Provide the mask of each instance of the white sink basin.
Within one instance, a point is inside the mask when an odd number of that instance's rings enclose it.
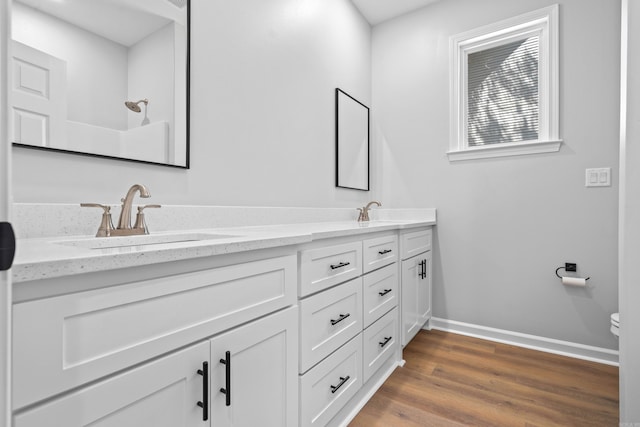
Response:
[[[81,238],[69,240],[62,240],[54,242],[56,244],[91,249],[97,249],[116,248],[147,245],[168,244],[173,243],[194,242],[234,238],[240,236],[221,234],[197,233],[184,233],[180,234],[169,234],[145,235],[127,236]]]

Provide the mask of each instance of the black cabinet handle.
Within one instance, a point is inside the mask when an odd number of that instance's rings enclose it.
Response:
[[[331,385],[330,388],[331,388],[331,392],[332,394],[334,393],[344,385],[350,378],[350,376],[345,376],[347,377],[340,377],[340,383],[336,386]]]
[[[203,377],[202,382],[203,391],[202,394],[202,401],[197,401],[197,406],[202,407],[202,420],[207,422],[208,418],[208,405],[209,401],[208,390],[208,379],[209,375],[208,366],[208,362],[206,361],[202,363],[202,369],[197,370],[197,373]]]
[[[422,260],[419,264],[420,266],[419,276],[422,280],[423,279],[426,277],[426,260]]]
[[[338,264],[334,265],[330,265],[330,268],[333,270],[344,267],[350,265],[350,262],[341,262]]]
[[[385,341],[379,342],[379,344],[381,347],[385,347],[392,339],[392,337],[385,337],[384,340]]]
[[[381,256],[382,255],[392,252],[392,250],[390,249],[386,249],[378,252]]]
[[[379,291],[379,296],[383,296],[387,294],[393,290],[391,289],[385,289],[384,291],[380,292]]]
[[[225,387],[220,389],[221,393],[225,394],[226,400],[226,406],[231,406],[231,362],[230,351],[226,351],[225,355],[225,359],[220,359],[220,363],[225,365]]]
[[[350,316],[350,313],[348,313],[344,315],[342,314],[340,314],[338,319],[334,320],[334,319],[331,320],[331,324],[332,326],[337,324],[338,323],[342,321]]]

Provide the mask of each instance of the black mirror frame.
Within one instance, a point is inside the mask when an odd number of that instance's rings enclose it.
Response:
[[[185,165],[178,165],[135,159],[75,151],[56,148],[36,146],[27,144],[12,142],[12,146],[17,147],[44,151],[61,153],[99,158],[154,165],[162,166],[181,169],[190,169],[190,93],[191,41],[191,0],[186,0],[187,14],[187,37],[186,60],[186,125],[185,140],[186,160]]]
[[[335,177],[336,187],[341,188],[363,191],[370,191],[370,109],[365,105],[344,91],[339,88],[335,88],[335,148],[336,152],[335,155],[336,159],[335,168]],[[350,187],[342,185],[339,185],[339,98],[340,92],[366,109],[367,113],[367,188],[362,188]]]

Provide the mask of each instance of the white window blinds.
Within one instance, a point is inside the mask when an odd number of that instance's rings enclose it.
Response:
[[[468,91],[467,96],[467,134],[469,147],[491,144],[537,140],[539,131],[539,91],[538,86],[539,36],[533,36],[528,38],[469,54],[467,58]]]

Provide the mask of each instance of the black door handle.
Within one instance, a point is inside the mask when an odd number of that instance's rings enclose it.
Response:
[[[332,395],[334,393],[344,385],[350,378],[350,376],[345,376],[347,377],[340,377],[340,381],[338,385],[336,386],[330,385]]]
[[[381,342],[379,342],[379,344],[381,347],[385,347],[392,339],[392,337],[385,337],[383,341]]]
[[[208,420],[208,405],[209,401],[208,392],[208,379],[209,375],[208,368],[208,362],[206,361],[202,363],[202,369],[197,370],[197,373],[203,377],[202,384],[203,389],[202,396],[202,401],[198,401],[197,405],[202,408],[203,412],[202,417],[203,422]]]
[[[426,260],[422,260],[419,264],[420,268],[419,275],[420,279],[424,279],[426,276]]]
[[[225,365],[225,387],[220,389],[221,393],[225,394],[226,400],[225,405],[230,407],[231,403],[231,362],[230,351],[226,351],[225,355],[225,359],[220,359],[220,363]]]
[[[337,324],[338,323],[342,321],[350,316],[350,313],[348,313],[344,315],[342,314],[340,314],[338,319],[334,320],[332,318],[331,323],[332,326]]]
[[[344,267],[350,265],[350,262],[340,262],[339,264],[331,265],[330,266],[331,269],[333,270]]]

